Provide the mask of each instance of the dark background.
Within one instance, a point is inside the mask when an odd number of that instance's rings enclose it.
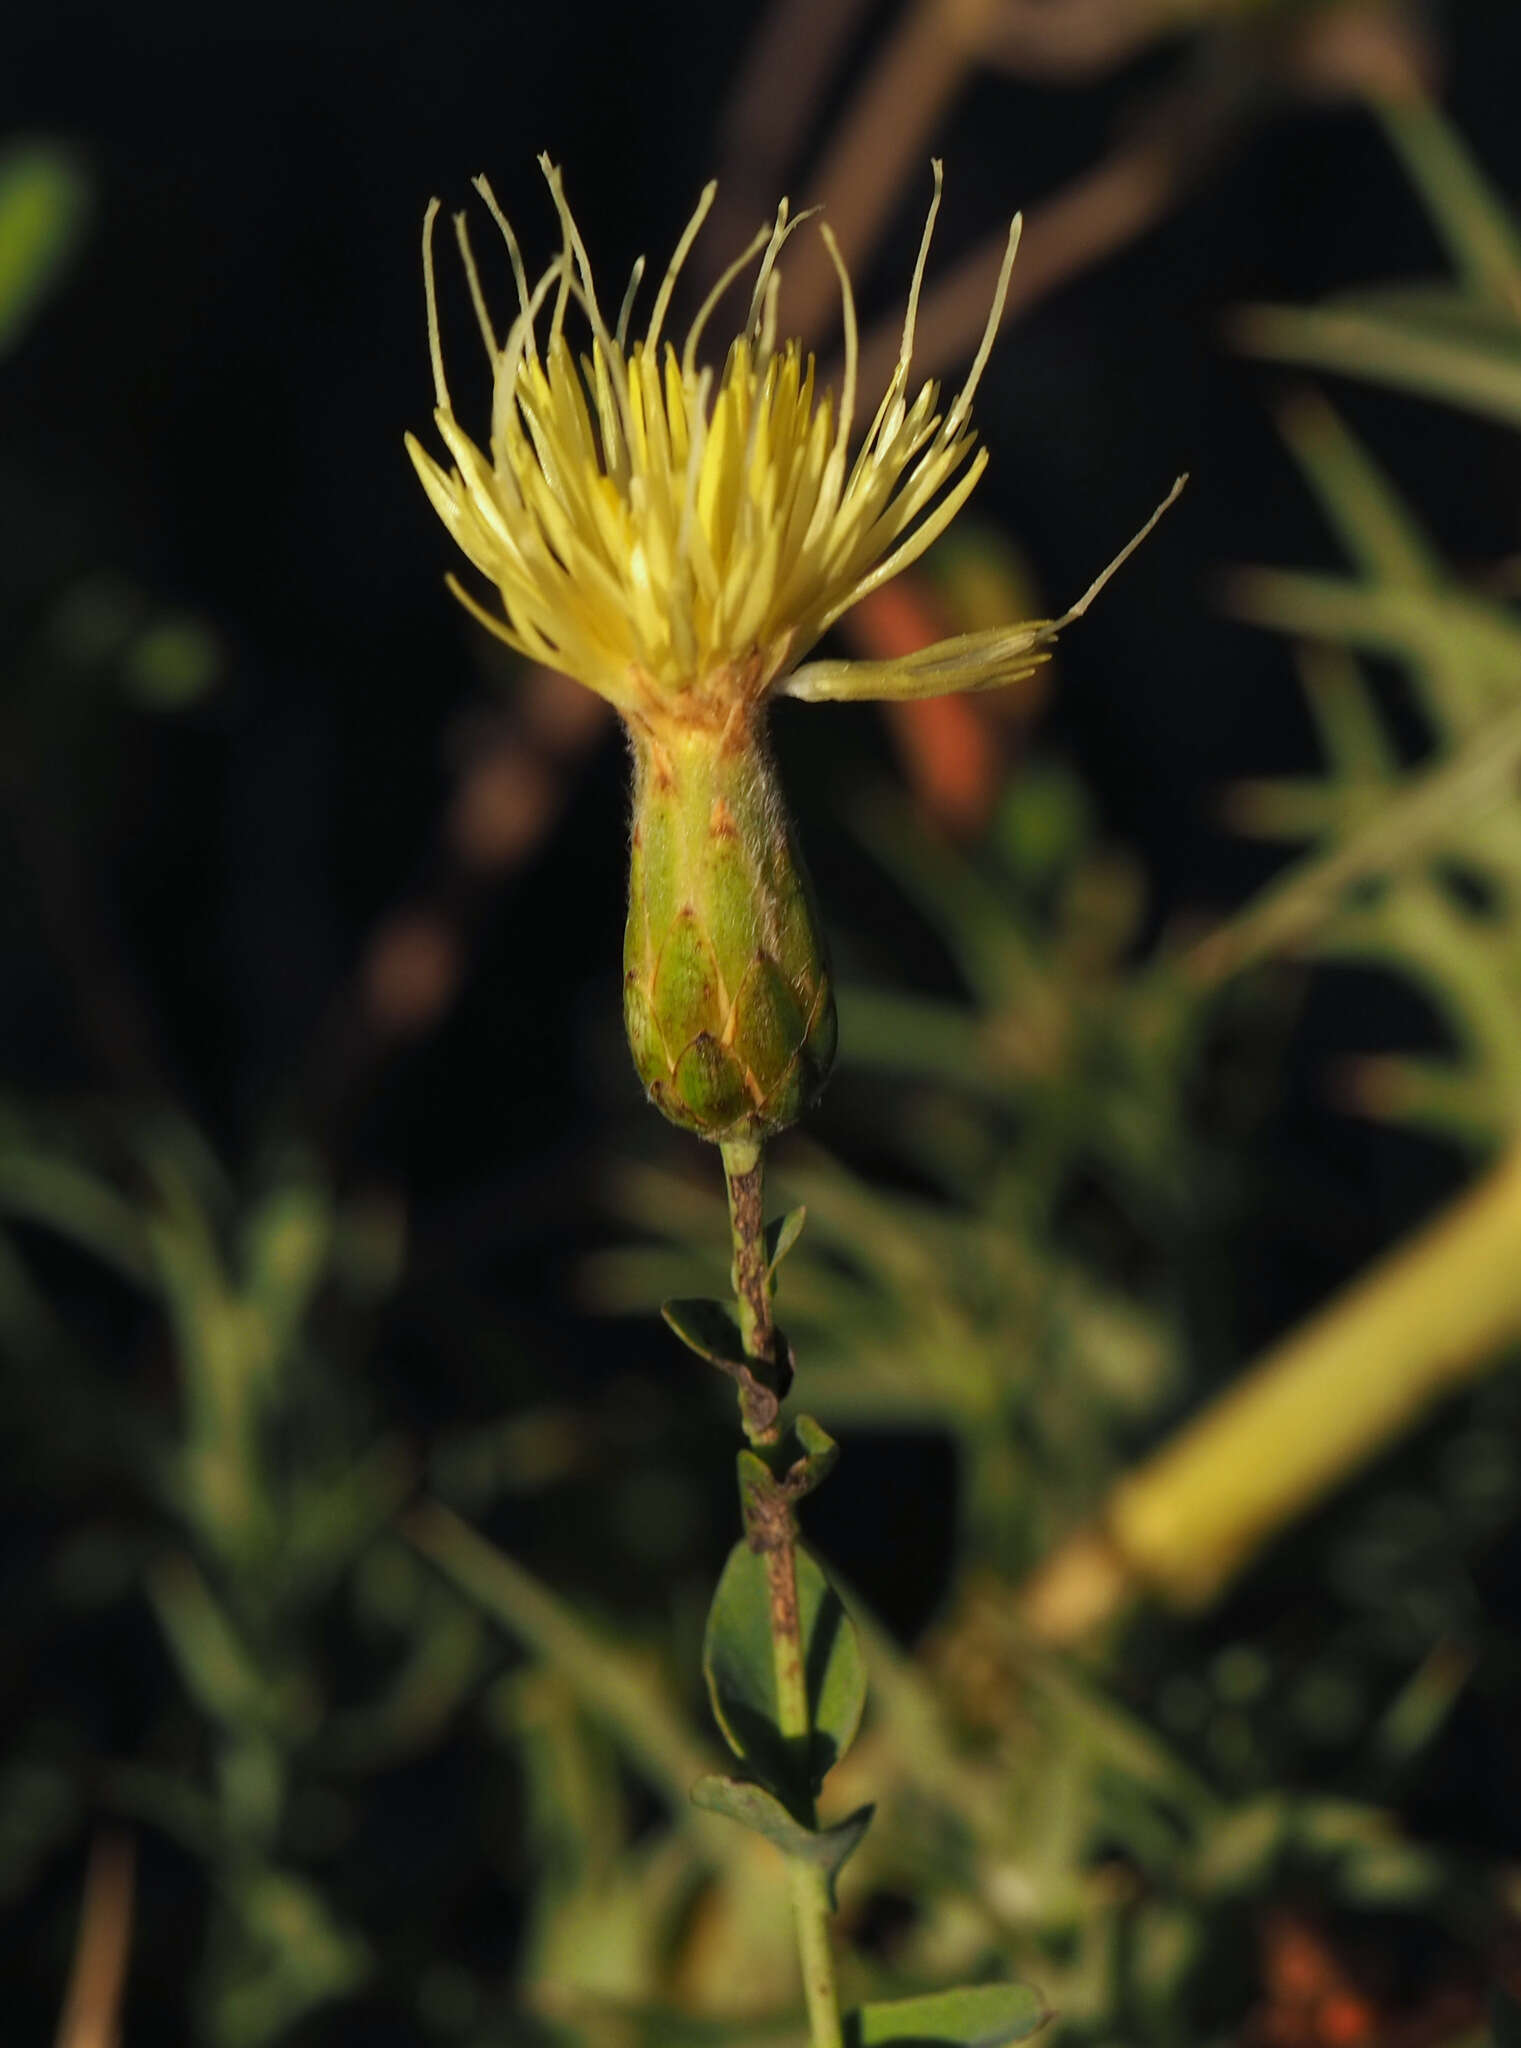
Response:
[[[0,137],[54,137],[78,151],[94,193],[81,254],[0,378],[0,623],[11,668],[45,693],[33,648],[62,592],[107,573],[208,622],[223,653],[219,686],[184,714],[94,713],[58,690],[22,771],[43,835],[7,837],[0,928],[0,1073],[10,1091],[53,1099],[114,1090],[175,1098],[237,1163],[282,1128],[316,1132],[342,1181],[406,1187],[417,1269],[433,1287],[489,1295],[513,1334],[516,1375],[544,1366],[584,1382],[611,1368],[612,1343],[571,1316],[564,1281],[576,1248],[599,1230],[583,1168],[610,1126],[631,1150],[666,1142],[640,1104],[615,1021],[625,820],[621,747],[610,733],[576,773],[560,823],[512,878],[470,907],[471,963],[437,1028],[388,1056],[346,1061],[346,996],[375,920],[433,875],[438,822],[498,664],[441,586],[451,551],[401,451],[403,430],[427,431],[430,398],[417,239],[429,195],[459,204],[484,167],[535,263],[551,249],[551,214],[532,158],[557,157],[599,273],[619,277],[640,248],[659,266],[718,156],[716,125],[755,21],[753,8],[367,6],[30,10],[6,25]],[[1229,307],[1436,269],[1432,237],[1373,123],[1355,109],[1287,104],[1262,120],[1159,228],[1036,307],[1001,340],[977,407],[993,460],[976,507],[1018,539],[1053,607],[1076,593],[1184,467],[1194,478],[1182,504],[1065,650],[1050,732],[1090,777],[1112,831],[1138,848],[1156,883],[1157,914],[1235,902],[1275,864],[1217,827],[1215,796],[1232,775],[1309,766],[1313,753],[1283,647],[1218,615],[1218,572],[1237,560],[1331,564],[1334,550],[1271,425],[1272,375],[1230,357],[1220,327]],[[1345,987],[1312,1004],[1261,1161],[1244,1334],[1276,1330],[1434,1199],[1453,1171],[1428,1148],[1324,1114],[1324,1071],[1337,1052],[1406,1026]],[[939,135],[947,179],[940,262],[1089,165],[1186,50],[1155,50],[1104,81],[1063,88],[981,78]],[[877,880],[830,802],[840,777],[889,760],[876,717],[866,710],[781,718],[779,736],[830,924],[859,961],[948,988],[946,957]],[[1346,392],[1345,402],[1458,562],[1485,561],[1513,546],[1521,475],[1513,443],[1410,401]],[[1440,15],[1447,106],[1501,190],[1521,193],[1521,13],[1500,3]],[[450,1328],[421,1317],[395,1340],[387,1387],[422,1423],[499,1398],[488,1362],[452,1356]],[[871,310],[897,304],[918,229],[917,194],[859,291]],[[934,1599],[934,1544],[896,1589],[906,1624]],[[444,1791],[431,1783],[387,1841],[402,1860]],[[854,1571],[845,1495],[831,1539]],[[864,58],[889,14],[876,9],[858,36]],[[39,873],[37,845],[52,846],[63,881]],[[116,1646],[127,1697],[136,1641]]]

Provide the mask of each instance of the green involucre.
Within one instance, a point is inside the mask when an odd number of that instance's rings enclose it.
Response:
[[[629,912],[625,943],[625,1021],[634,1062],[650,1098],[672,1121],[713,1141],[765,1139],[793,1123],[816,1099],[832,1063],[836,1042],[835,1008],[827,958],[808,885],[758,722],[720,731],[702,727],[654,737],[634,727],[635,777]]]

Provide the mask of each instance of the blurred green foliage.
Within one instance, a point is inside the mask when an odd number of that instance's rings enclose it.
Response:
[[[0,357],[11,350],[61,274],[84,226],[88,204],[88,184],[70,154],[49,144],[12,145],[0,153]]]

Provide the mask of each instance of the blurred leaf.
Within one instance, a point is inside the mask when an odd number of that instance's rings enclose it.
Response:
[[[122,675],[129,694],[147,709],[162,712],[183,710],[203,699],[217,683],[222,663],[221,652],[213,633],[199,621],[186,617],[169,617],[153,623],[134,640],[127,654]]]
[[[1236,573],[1227,589],[1231,609],[1239,616],[1273,629],[1320,638],[1413,664],[1461,661],[1480,679],[1502,687],[1506,699],[1514,702],[1514,685],[1521,663],[1521,624],[1507,608],[1448,583],[1438,592],[1386,583],[1373,583],[1311,572],[1253,569]]]
[[[16,1143],[0,1151],[0,1210],[32,1223],[41,1224],[82,1247],[125,1278],[140,1286],[150,1285],[154,1275],[149,1236],[142,1218],[107,1182],[64,1157],[27,1144]]]
[[[1246,352],[1274,361],[1295,363],[1389,385],[1515,426],[1521,425],[1521,329],[1515,318],[1445,286],[1352,295],[1319,308],[1250,307],[1232,321],[1233,338]]]
[[[1489,2020],[1495,2048],[1521,2048],[1521,2003],[1503,1986],[1497,1986],[1491,1998]]]
[[[1432,103],[1413,96],[1379,101],[1376,105],[1388,136],[1398,153],[1455,265],[1471,290],[1521,319],[1521,240],[1506,204],[1493,191],[1455,128]]]
[[[192,1561],[182,1554],[163,1558],[150,1576],[149,1587],[164,1633],[188,1688],[211,1718],[226,1728],[275,1728],[288,1719],[289,1703],[246,1645]]]
[[[356,1989],[369,1973],[371,1958],[365,1943],[339,1925],[321,1896],[308,1880],[265,1866],[240,1873],[230,1890],[230,1904],[242,1939],[237,1953],[226,1955],[206,2002],[210,2037],[216,2048],[267,2048],[306,2014]]]
[[[80,1791],[70,1774],[53,1762],[18,1754],[8,1759],[0,1771],[0,1902],[8,1903],[20,1897],[73,1832],[81,1816]]]
[[[89,188],[75,159],[64,149],[41,143],[13,146],[0,155],[0,355],[14,347],[75,248],[85,220]]]
[[[329,1192],[313,1180],[294,1178],[277,1185],[253,1209],[244,1228],[240,1248],[244,1282],[249,1300],[266,1320],[273,1355],[282,1356],[295,1337],[327,1268],[333,1246],[334,1206]]]
[[[1521,759],[1521,704],[1514,702],[1485,721],[1461,746],[1407,777],[1398,795],[1369,815],[1328,851],[1297,864],[1193,948],[1186,961],[1194,977],[1214,983],[1266,958],[1300,949],[1345,912],[1348,895],[1358,885],[1404,871],[1441,850],[1457,827],[1467,828],[1510,801],[1516,765]],[[1290,604],[1287,583],[1312,584],[1332,579],[1269,579]]]
[[[417,1548],[502,1626],[564,1676],[589,1714],[605,1725],[636,1764],[678,1810],[686,1810],[691,1783],[711,1768],[710,1752],[693,1731],[681,1706],[656,1673],[620,1646],[606,1640],[520,1566],[436,1502],[423,1501],[405,1517],[404,1532]]]
[[[1317,392],[1303,389],[1278,408],[1278,428],[1299,462],[1345,548],[1368,577],[1388,582],[1437,589],[1446,581],[1446,569],[1430,539],[1391,481],[1345,424],[1338,412]]]

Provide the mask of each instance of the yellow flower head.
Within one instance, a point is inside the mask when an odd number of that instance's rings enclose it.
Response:
[[[818,228],[841,277],[846,357],[841,396],[817,389],[814,360],[796,340],[776,344],[777,259],[805,216],[791,217],[786,202],[712,288],[679,350],[663,333],[679,275],[717,190],[707,185],[660,284],[644,334],[628,339],[641,261],[613,326],[605,320],[558,169],[540,159],[564,234],[562,250],[531,289],[516,240],[483,178],[475,182],[503,233],[516,279],[520,309],[503,342],[487,311],[462,216],[455,227],[494,381],[490,458],[457,425],[442,364],[431,246],[437,202],[428,209],[424,250],[438,428],[456,466],[447,472],[409,437],[408,448],[432,502],[465,554],[501,593],[500,620],[457,593],[509,646],[571,674],[626,710],[657,693],[766,690],[856,601],[920,555],[966,501],[986,462],[969,424],[970,405],[1001,314],[1020,223],[1015,219],[982,343],[964,385],[944,410],[934,381],[908,397],[915,314],[940,192],[940,167],[912,281],[898,364],[854,460],[849,451],[855,406],[857,337],[851,286],[827,222]],[[699,360],[704,336],[722,296],[754,264],[749,311],[717,374]],[[572,309],[585,320],[587,346],[578,354],[566,333]]]
[[[455,230],[494,381],[489,458],[456,422],[443,366],[432,253],[436,200],[425,216],[424,259],[437,426],[455,465],[447,471],[408,436],[407,446],[432,503],[467,557],[498,589],[500,618],[450,583],[480,621],[516,650],[573,675],[636,718],[678,694],[689,717],[703,700],[753,699],[780,685],[816,640],[854,603],[916,559],[945,528],[974,488],[987,459],[970,426],[970,407],[1001,317],[1021,223],[1014,219],[985,329],[966,381],[945,408],[933,380],[908,397],[916,312],[940,195],[941,165],[914,269],[897,365],[853,461],[857,334],[850,282],[827,222],[817,226],[841,279],[845,356],[841,396],[817,389],[814,360],[797,340],[776,344],[777,259],[807,215],[790,216],[786,201],[709,292],[679,351],[663,332],[680,272],[716,193],[708,184],[663,276],[643,336],[628,338],[644,261],[637,262],[615,324],[607,325],[557,167],[540,159],[564,235],[561,251],[531,288],[517,240],[483,177],[475,182],[505,240],[517,287],[519,312],[501,341],[487,309],[463,216]],[[1085,608],[1093,590],[1066,617],[942,644],[935,661],[872,675],[829,662],[786,685],[795,696],[903,695],[995,686],[1029,669],[1058,629]],[[717,373],[699,361],[704,335],[722,296],[755,264],[746,322]],[[589,331],[578,355],[565,331],[573,308]]]

